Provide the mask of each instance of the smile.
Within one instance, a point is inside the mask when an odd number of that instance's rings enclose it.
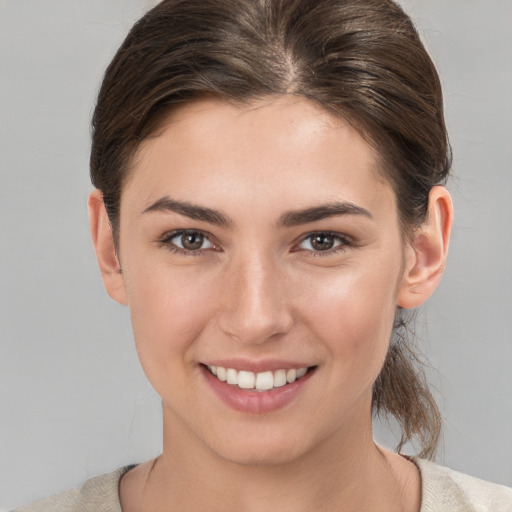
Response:
[[[271,413],[287,406],[303,395],[316,372],[318,366],[292,366],[285,362],[280,363],[276,360],[266,362],[237,361],[244,370],[232,368],[236,364],[226,361],[223,366],[206,363],[200,365],[204,376],[209,387],[222,402],[231,408],[244,413],[259,414]]]
[[[293,369],[279,369],[275,371],[254,372],[229,368],[225,368],[220,366],[206,365],[211,374],[217,377],[218,380],[237,387],[244,390],[267,391],[284,386],[292,383],[304,376],[308,372],[308,367],[304,367]]]

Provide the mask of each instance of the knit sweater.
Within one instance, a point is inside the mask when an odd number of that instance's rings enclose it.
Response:
[[[412,459],[420,470],[422,483],[422,495],[420,512],[512,512],[512,488],[494,484],[469,476],[421,459]],[[127,466],[107,474],[90,479],[79,489],[73,489],[17,509],[12,512],[122,512],[119,497],[119,482],[121,478],[132,466]]]

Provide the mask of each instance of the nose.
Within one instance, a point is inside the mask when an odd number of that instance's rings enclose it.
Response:
[[[219,316],[219,324],[222,331],[239,342],[249,344],[261,344],[269,340],[276,339],[290,330],[293,324],[293,319],[288,292],[289,288],[285,273],[279,268],[279,264],[261,255],[253,256],[249,258],[240,258],[239,262],[233,261],[224,275],[223,284],[223,306]]]

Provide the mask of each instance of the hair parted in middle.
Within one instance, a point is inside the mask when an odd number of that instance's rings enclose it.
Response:
[[[119,235],[119,209],[123,187],[130,173],[134,171],[137,151],[145,140],[156,134],[179,106],[195,100],[211,97],[242,105],[263,97],[287,94],[304,97],[351,124],[376,151],[378,168],[395,192],[404,241],[420,226],[426,214],[430,188],[446,181],[451,165],[451,154],[443,114],[442,92],[437,72],[411,20],[396,3],[390,0],[163,0],[134,25],[106,71],[93,117],[93,134],[90,166],[92,182],[102,193],[116,243]],[[413,350],[401,333],[404,323],[398,310],[395,332],[384,367],[374,386],[373,401],[374,412],[393,415],[403,427],[399,450],[407,440],[419,439],[421,455],[431,457],[435,452],[440,432],[440,414]]]

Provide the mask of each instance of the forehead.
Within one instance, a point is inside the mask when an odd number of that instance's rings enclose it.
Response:
[[[123,196],[145,203],[157,200],[160,195],[168,194],[178,199],[205,202],[214,208],[227,199],[233,202],[237,197],[243,200],[249,195],[267,199],[268,204],[283,203],[286,198],[305,204],[309,202],[349,200],[353,202],[367,202],[384,193],[389,195],[391,189],[378,170],[378,158],[374,150],[349,123],[335,116],[311,101],[300,97],[290,95],[265,98],[243,106],[212,99],[195,101],[177,109],[155,136],[149,139],[141,146]]]

